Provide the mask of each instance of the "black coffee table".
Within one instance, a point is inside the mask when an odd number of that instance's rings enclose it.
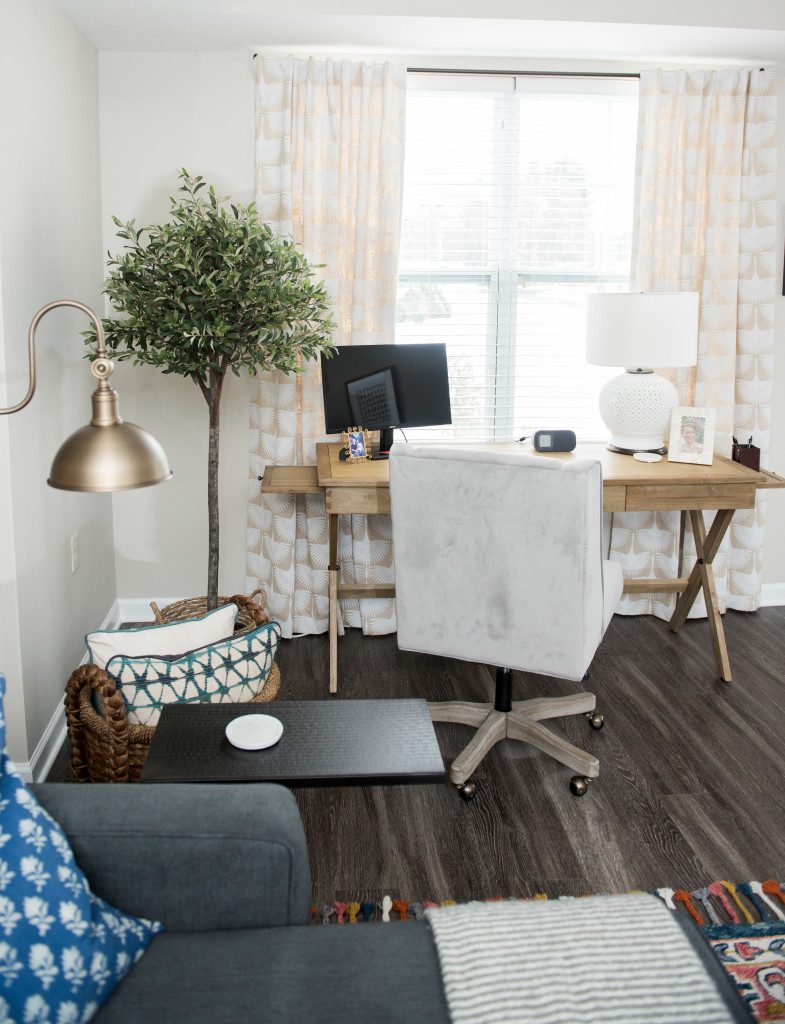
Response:
[[[163,708],[141,776],[141,782],[276,782],[289,786],[359,785],[439,782],[445,779],[445,769],[425,700],[418,699],[279,701],[268,704],[169,704]],[[283,734],[276,746],[260,751],[243,751],[231,746],[224,733],[228,722],[242,714],[270,714],[283,722]]]

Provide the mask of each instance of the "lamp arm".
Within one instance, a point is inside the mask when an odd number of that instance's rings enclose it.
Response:
[[[65,306],[81,310],[92,320],[96,330],[97,342],[96,355],[111,367],[111,363],[106,359],[105,335],[102,324],[96,313],[88,306],[75,300],[65,299],[54,301],[44,306],[36,313],[31,322],[28,333],[29,386],[26,394],[20,402],[7,408],[0,408],[0,415],[8,415],[21,410],[30,402],[34,394],[37,382],[36,361],[36,333],[39,322],[52,309]],[[102,372],[94,375],[99,378],[99,386],[107,387],[106,378],[108,374],[102,365]]]

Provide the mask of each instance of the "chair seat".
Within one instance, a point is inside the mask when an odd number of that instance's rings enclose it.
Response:
[[[622,596],[624,579],[620,562],[605,560],[603,564],[603,630],[607,628]]]

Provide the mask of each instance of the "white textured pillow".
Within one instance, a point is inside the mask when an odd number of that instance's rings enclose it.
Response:
[[[136,657],[145,655],[178,656],[225,639],[233,634],[234,625],[238,610],[237,605],[229,604],[209,612],[203,617],[165,625],[123,630],[93,632],[86,636],[85,641],[93,663],[104,670],[111,657],[119,656]]]

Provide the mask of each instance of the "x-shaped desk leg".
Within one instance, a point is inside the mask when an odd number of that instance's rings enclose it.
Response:
[[[732,680],[728,652],[718,602],[712,564],[734,515],[734,509],[724,509],[718,511],[707,535],[702,513],[694,510],[689,512],[696,549],[697,559],[684,590],[680,596],[670,622],[671,631],[678,632],[684,624],[700,590],[703,589],[714,651],[716,667],[721,678],[728,683]]]

